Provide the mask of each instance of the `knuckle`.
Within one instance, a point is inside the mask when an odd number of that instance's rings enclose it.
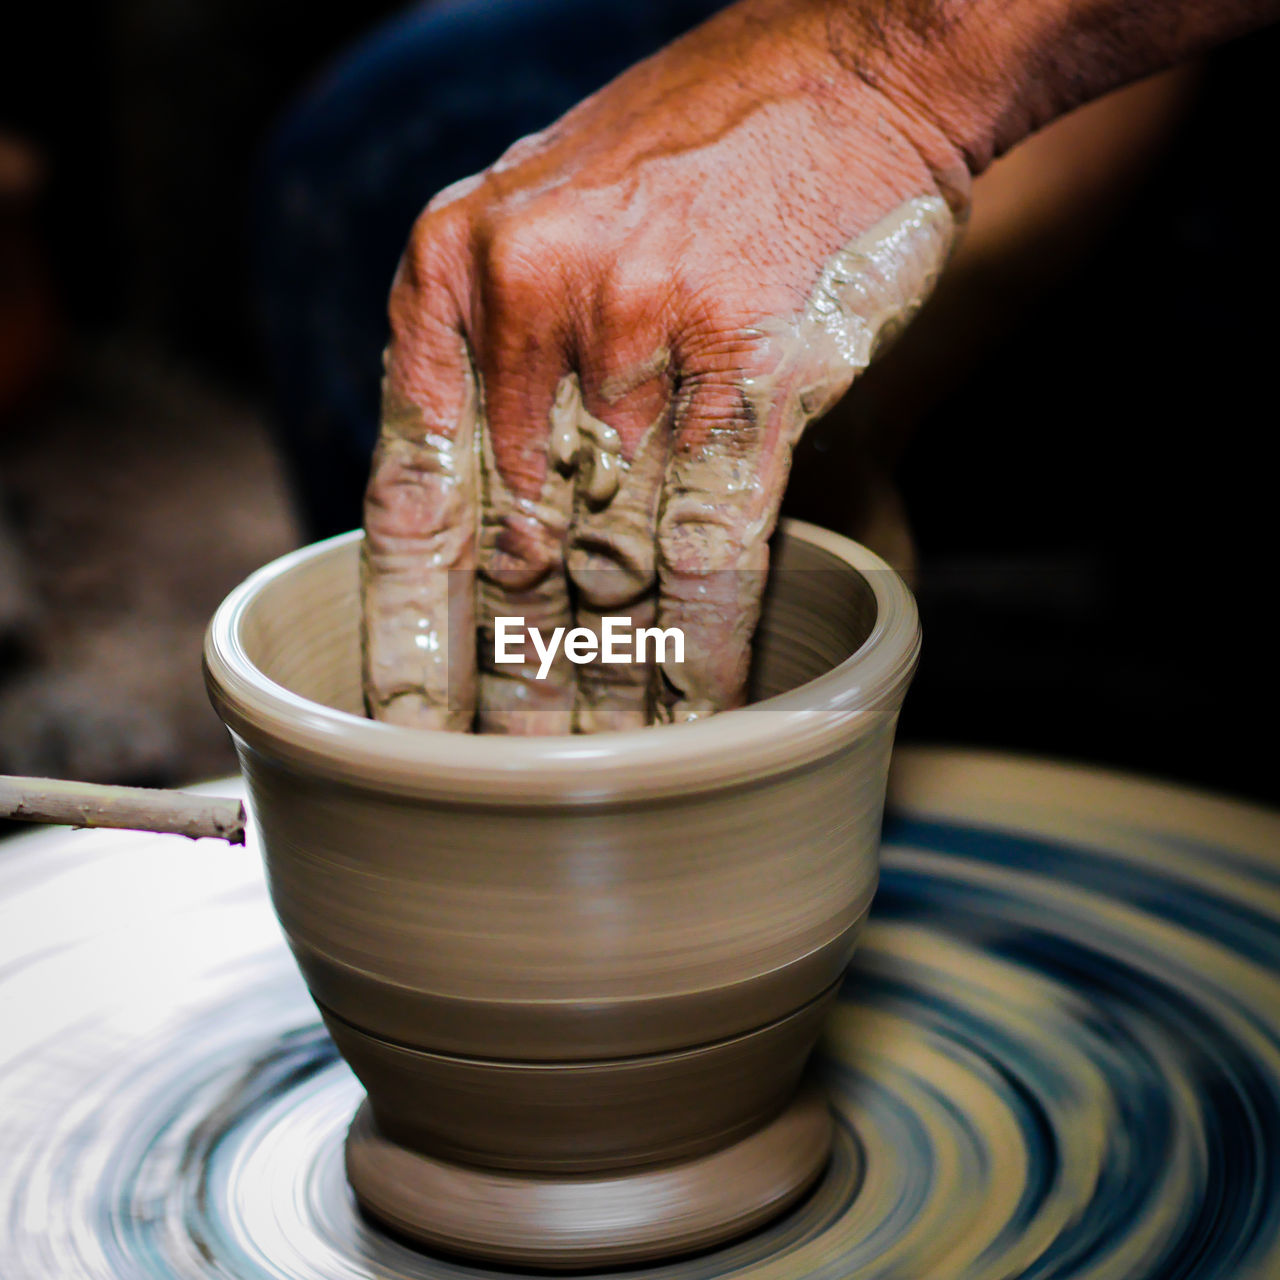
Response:
[[[482,187],[487,177],[483,171],[459,179],[440,190],[425,206],[424,215],[441,213],[447,208],[465,200]]]
[[[565,266],[570,250],[568,240],[557,214],[522,209],[514,212],[501,211],[489,217],[483,235],[483,271],[486,284],[492,289],[505,293],[517,292],[523,295],[544,296],[547,286]]]
[[[458,217],[447,210],[443,213],[425,212],[417,218],[396,271],[389,294],[388,311],[392,343],[383,360],[388,372],[438,343],[444,331],[455,328],[468,291],[469,270],[465,239]]]
[[[469,242],[470,217],[460,205],[452,205],[436,210],[429,206],[416,219],[398,271],[398,280],[418,289],[454,285],[464,272]]]
[[[743,547],[742,533],[727,512],[708,510],[702,502],[683,504],[687,509],[670,510],[658,530],[657,541],[660,560],[667,572],[684,575],[705,573],[735,561],[740,557]]]
[[[600,322],[621,333],[628,334],[637,328],[667,327],[667,320],[676,310],[676,289],[669,266],[640,249],[625,247],[616,254],[609,270],[602,275],[595,293],[595,308]]]
[[[681,423],[686,450],[696,444],[703,444],[707,435],[718,432],[739,432],[757,426],[756,408],[744,385],[752,376],[754,368],[732,352],[726,352],[719,368],[712,371],[686,371],[682,380],[677,415]],[[729,442],[721,437],[721,447],[727,447]]]
[[[730,306],[701,294],[686,300],[677,334],[678,354],[687,380],[741,380],[766,373],[772,366],[775,342],[771,336],[778,323],[766,313],[749,311],[744,307]]]
[[[560,562],[563,532],[534,517],[522,513],[505,515],[485,528],[483,539],[487,545],[482,574],[484,578],[509,590],[529,590],[541,583]]]
[[[490,168],[489,172],[495,175],[504,174],[537,157],[547,151],[553,144],[555,137],[554,131],[549,128],[522,136],[509,145]]]
[[[598,609],[613,608],[639,600],[657,580],[651,531],[621,537],[607,530],[601,538],[593,539],[581,536],[570,548],[566,557],[566,567],[570,579],[586,603]]]

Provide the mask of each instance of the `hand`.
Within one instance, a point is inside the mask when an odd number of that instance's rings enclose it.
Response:
[[[368,487],[363,573],[366,695],[372,715],[401,725],[518,733],[587,732],[697,717],[742,702],[771,535],[795,442],[806,423],[829,408],[925,298],[945,261],[966,196],[968,171],[959,150],[928,117],[850,66],[817,5],[751,0],[725,12],[586,100],[543,133],[519,141],[491,169],[441,192],[418,220],[392,289],[381,438]],[[542,682],[536,667],[493,664],[493,617],[516,614],[546,633],[556,626],[597,628],[605,613],[684,630],[686,660],[679,670],[569,664],[562,653]]]

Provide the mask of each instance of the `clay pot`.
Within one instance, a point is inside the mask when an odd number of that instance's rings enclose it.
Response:
[[[849,959],[876,886],[880,823],[894,724],[919,651],[919,623],[910,593],[884,563],[851,541],[792,522],[781,528],[755,652],[753,705],[702,722],[585,737],[517,738],[422,732],[372,722],[361,715],[357,533],[309,547],[269,565],[228,596],[208,631],[205,668],[214,705],[234,735],[265,855],[272,898],[290,945],[337,1045],[370,1094],[348,1137],[348,1174],[364,1208],[402,1232],[435,1246],[526,1265],[581,1266],[636,1260],[710,1244],[759,1223],[798,1197],[822,1170],[832,1123],[819,1097],[797,1087],[828,1002]]]

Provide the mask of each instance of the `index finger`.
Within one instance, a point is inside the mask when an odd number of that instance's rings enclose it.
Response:
[[[407,727],[470,730],[475,709],[475,628],[473,588],[476,559],[476,467],[474,441],[481,405],[461,324],[457,320],[450,291],[424,263],[416,234],[392,287],[390,302],[391,342],[386,352],[380,430],[365,499],[365,534],[361,565],[363,678],[366,706],[371,717]]]

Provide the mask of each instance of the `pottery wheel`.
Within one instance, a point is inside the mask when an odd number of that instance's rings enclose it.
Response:
[[[901,753],[874,918],[828,1027],[820,1062],[838,1121],[834,1157],[812,1193],[782,1218],[729,1247],[649,1269],[671,1280],[748,1276],[763,1280],[1004,1280],[1013,1276],[1117,1280],[1280,1276],[1280,815],[1096,772],[957,753]],[[414,1251],[361,1218],[343,1175],[343,1138],[362,1093],[323,1031],[273,921],[256,852],[127,833],[46,831],[0,843],[0,1274],[7,1280],[250,1278],[476,1277],[484,1269]]]

